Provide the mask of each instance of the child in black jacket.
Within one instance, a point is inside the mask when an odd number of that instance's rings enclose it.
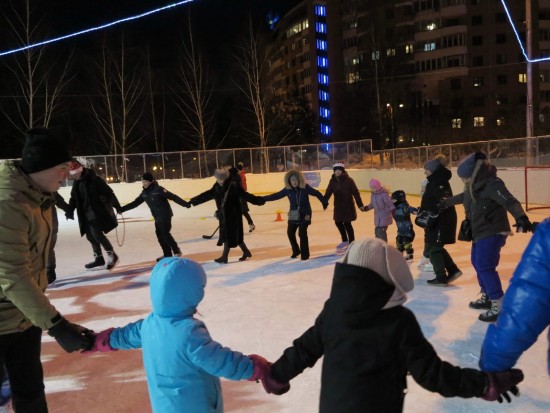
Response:
[[[158,184],[151,173],[145,172],[142,177],[143,191],[135,200],[121,208],[121,213],[135,208],[144,202],[146,202],[155,220],[155,232],[159,243],[163,252],[163,256],[157,258],[157,262],[164,257],[181,256],[182,253],[177,243],[171,234],[171,221],[173,214],[171,207],[168,201],[169,199],[184,207],[189,208],[191,205],[176,195],[170,192]]]
[[[437,392],[446,397],[481,397],[488,401],[498,400],[503,394],[509,401],[507,390],[517,394],[516,384],[524,378],[521,370],[510,370],[498,373],[484,373],[476,369],[456,367],[440,359],[432,346],[424,336],[414,314],[402,305],[406,300],[406,293],[414,288],[412,275],[402,254],[393,247],[378,239],[368,239],[352,242],[341,263],[337,262],[330,296],[313,326],[294,342],[272,366],[271,372],[263,382],[266,391],[280,395],[289,389],[288,382],[301,373],[307,367],[311,367],[324,355],[321,380],[320,413],[395,413],[402,412],[409,373],[418,384],[430,391]]]

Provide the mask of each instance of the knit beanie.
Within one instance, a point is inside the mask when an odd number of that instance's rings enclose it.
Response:
[[[152,182],[155,180],[153,176],[150,172],[145,172],[142,176],[142,180]]]
[[[431,160],[426,162],[424,165],[424,169],[429,171],[433,173],[434,172],[438,170],[441,166],[446,166],[447,164],[447,160],[444,154],[438,154],[435,158]]]
[[[27,132],[25,144],[22,151],[22,155],[21,166],[27,174],[39,172],[70,161],[72,157],[68,149],[66,144],[57,137],[53,135],[51,131],[45,128],[34,128]]]
[[[345,168],[344,163],[338,162],[333,165],[333,171],[340,170],[343,172],[345,171]]]
[[[238,162],[237,167],[238,170],[241,171],[243,170],[244,166],[243,162]]]
[[[475,168],[478,161],[487,159],[486,153],[480,152],[476,152],[469,155],[462,160],[458,166],[457,171],[457,175],[461,178],[470,178],[473,174]]]
[[[342,262],[348,264],[370,269],[378,274],[386,283],[395,287],[394,293],[383,308],[384,309],[395,307],[403,304],[407,298],[406,293],[410,291],[414,288],[414,281],[409,266],[401,253],[395,248],[382,240],[375,238],[368,238],[370,239],[357,240],[351,244],[347,250]]]
[[[73,159],[70,163],[69,167],[69,171],[70,175],[75,175],[82,172],[83,170],[83,166],[81,162],[77,160]]]
[[[382,189],[382,185],[379,180],[375,178],[371,178],[369,182],[370,189],[376,192],[380,191]]]

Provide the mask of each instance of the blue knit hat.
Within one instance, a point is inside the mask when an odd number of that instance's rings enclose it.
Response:
[[[475,168],[478,160],[483,160],[487,159],[486,153],[481,152],[476,152],[469,155],[462,160],[458,166],[457,171],[457,175],[461,178],[468,178],[472,177]]]

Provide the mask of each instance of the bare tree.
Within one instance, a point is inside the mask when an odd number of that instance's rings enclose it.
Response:
[[[238,48],[238,52],[235,57],[238,67],[244,78],[243,84],[236,82],[237,86],[245,95],[251,106],[252,112],[255,118],[256,128],[254,131],[250,131],[258,140],[261,151],[261,172],[269,172],[269,166],[268,147],[271,125],[268,112],[271,106],[272,94],[267,90],[263,88],[269,55],[269,49],[261,43],[259,35],[254,32],[251,18],[246,39]]]
[[[180,87],[174,91],[176,94],[176,104],[182,115],[187,126],[191,132],[191,139],[198,147],[204,156],[204,165],[207,166],[206,157],[206,151],[210,142],[211,137],[211,133],[214,128],[214,118],[213,113],[209,111],[210,101],[212,94],[212,82],[209,81],[209,72],[200,53],[196,48],[194,38],[191,22],[191,16],[189,13],[188,24],[188,38],[182,42],[183,47],[181,61],[178,70],[180,83]]]
[[[55,59],[59,64],[46,60],[46,46],[39,47],[30,48],[18,53],[14,54],[11,63],[6,63],[7,70],[13,75],[18,92],[15,99],[16,111],[12,114],[2,110],[7,119],[16,129],[23,132],[33,127],[40,126],[48,127],[53,117],[60,113],[60,99],[63,90],[75,75],[70,75],[70,70],[73,52],[67,57]],[[42,18],[35,23],[30,4],[30,0],[24,0],[24,10],[19,9],[10,1],[10,15],[4,13],[4,17],[11,32],[20,46],[24,46],[32,44],[41,28]]]
[[[150,50],[149,45],[147,45],[146,58],[146,67],[147,87],[149,98],[149,102],[151,114],[151,123],[153,131],[153,138],[155,146],[155,150],[161,153],[164,149],[164,137],[165,115],[164,94],[162,94],[162,119],[159,126],[159,123],[157,117],[157,111],[155,103],[155,98],[156,94],[155,92],[156,86],[151,65]]]
[[[99,94],[100,98],[98,102],[91,101],[91,111],[99,126],[101,133],[101,138],[111,154],[121,156],[120,170],[118,163],[115,168],[117,180],[125,182],[128,180],[127,172],[126,155],[129,149],[140,141],[144,136],[135,131],[144,110],[144,101],[141,97],[144,87],[138,69],[139,65],[135,62],[131,65],[127,63],[128,54],[124,46],[124,37],[122,34],[119,55],[110,54],[110,49],[104,40],[102,50],[101,61],[95,63],[99,73],[98,82]]]

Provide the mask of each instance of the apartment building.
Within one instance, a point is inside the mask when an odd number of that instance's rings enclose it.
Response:
[[[363,137],[374,138],[376,147],[391,147],[507,137],[526,136],[528,99],[533,107],[533,135],[550,134],[550,63],[543,61],[530,64],[532,76],[528,78],[526,52],[526,35],[527,27],[531,28],[531,59],[543,59],[550,56],[550,0],[531,1],[530,14],[526,10],[526,1],[494,0],[304,0],[279,21],[271,39],[275,54],[268,73],[269,83],[282,103],[297,95],[307,98],[318,121],[317,130],[322,141],[341,140]],[[531,17],[529,27],[526,23],[527,15]]]

